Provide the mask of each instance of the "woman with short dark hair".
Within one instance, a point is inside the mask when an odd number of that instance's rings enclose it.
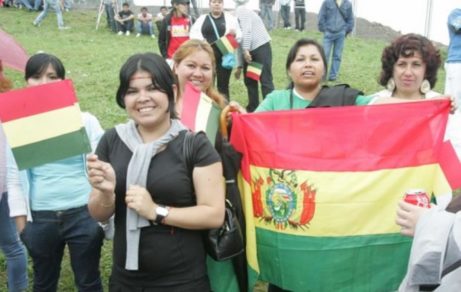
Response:
[[[202,230],[221,226],[224,218],[224,185],[222,179],[222,168],[219,156],[203,133],[194,135],[191,168],[187,166],[183,152],[186,129],[176,118],[174,101],[178,90],[175,78],[169,66],[161,56],[150,53],[132,55],[120,69],[120,84],[116,97],[118,105],[125,109],[130,120],[107,131],[97,148],[96,154],[88,158],[89,180],[93,187],[89,203],[89,210],[93,217],[103,222],[115,214],[114,259],[109,291],[211,291],[206,269],[206,254],[202,239]]]

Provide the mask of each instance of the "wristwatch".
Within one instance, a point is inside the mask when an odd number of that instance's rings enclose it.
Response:
[[[169,208],[162,205],[158,205],[155,210],[156,214],[156,217],[154,221],[153,220],[153,224],[157,225],[163,223],[162,221],[168,216],[169,212]]]

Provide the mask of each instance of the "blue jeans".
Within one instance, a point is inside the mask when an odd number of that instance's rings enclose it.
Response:
[[[32,211],[33,222],[28,222],[24,230],[21,234],[21,238],[25,244],[33,261],[34,279],[34,292],[42,291],[45,292],[56,291],[60,272],[61,263],[65,246],[67,244],[69,252],[71,265],[74,275],[75,284],[79,291],[102,291],[99,267],[100,257],[104,234],[102,229],[95,220],[91,218],[86,205],[82,207],[70,209],[63,211]]]
[[[0,204],[0,248],[5,255],[7,263],[8,291],[12,292],[21,291],[27,288],[28,283],[27,272],[27,259],[26,250],[19,239],[14,221],[10,218],[9,213],[7,194],[4,192]],[[4,287],[0,287],[2,291]]]
[[[290,20],[290,5],[281,5],[280,10],[280,14],[283,20],[283,24],[284,28],[286,28],[291,27]]]
[[[332,62],[331,63],[329,73],[329,80],[334,80],[338,77],[341,61],[343,48],[346,35],[345,31],[339,31],[341,32],[334,33],[324,32],[323,45],[325,52],[326,58],[329,63],[331,50],[333,46]]]
[[[117,30],[116,22],[115,21],[114,16],[115,18],[115,13],[113,4],[105,4],[105,8],[107,23],[108,27],[114,32],[118,31]]]
[[[38,15],[34,22],[37,25],[41,23],[46,16],[47,16],[50,9],[54,9],[56,14],[58,27],[59,28],[65,27],[64,26],[60,2],[57,0],[45,0],[44,3],[44,8],[42,12]]]
[[[150,36],[154,34],[153,33],[152,23],[150,20],[148,23],[140,22],[142,21],[137,21],[136,26],[136,31],[141,34],[146,34]]]
[[[273,29],[273,15],[272,6],[274,5],[270,4],[262,3],[261,6],[261,17],[264,22],[265,25],[267,30],[269,30],[269,31]]]

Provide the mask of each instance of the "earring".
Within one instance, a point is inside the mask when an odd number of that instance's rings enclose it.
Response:
[[[393,78],[391,77],[388,81],[386,86],[387,90],[391,91],[389,92],[394,92],[395,88],[395,82]]]
[[[420,92],[424,94],[428,93],[431,89],[431,86],[428,80],[426,78],[422,83],[420,87]]]

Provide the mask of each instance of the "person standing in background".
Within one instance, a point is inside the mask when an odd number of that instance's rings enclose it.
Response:
[[[61,6],[61,2],[57,0],[44,0],[44,6],[43,10],[37,17],[33,22],[33,25],[37,27],[40,26],[40,25],[43,20],[48,14],[49,10],[54,9],[56,14],[58,27],[59,30],[69,29],[69,27],[64,25],[64,22],[62,14]]]
[[[274,90],[272,71],[272,56],[271,39],[269,34],[266,29],[262,20],[256,13],[247,7],[248,0],[235,0],[236,6],[235,14],[240,24],[242,31],[242,40],[239,49],[240,55],[238,59],[239,63],[235,73],[236,80],[240,78],[242,67],[244,74],[244,82],[247,89],[248,97],[248,104],[245,109],[249,112],[253,112],[259,105],[259,100],[258,81],[252,79],[246,76],[247,70],[250,63],[254,62],[262,65],[260,80],[263,99],[268,94]]]
[[[10,216],[10,211],[8,203],[7,184],[6,152],[7,146],[7,142],[1,124],[0,127],[0,232],[0,248],[5,256],[6,260],[7,280],[8,291],[11,292],[25,291],[28,285],[27,266],[27,255],[24,247],[19,238],[14,221]],[[0,93],[8,91],[12,88],[12,82],[3,76],[3,71],[2,62],[0,59]],[[3,292],[6,283],[2,283],[0,288]]]
[[[158,34],[160,32],[163,20],[168,13],[168,8],[165,6],[161,6],[159,9],[159,11],[155,18],[155,22],[157,29]]]
[[[292,0],[281,0],[279,1],[280,5],[280,14],[283,20],[283,25],[284,29],[291,29],[290,16],[290,11],[291,7],[290,6],[290,1]]]
[[[295,17],[295,29],[298,31],[303,31],[305,27],[306,16],[305,5],[305,0],[294,0],[295,8],[294,7]]]
[[[322,5],[318,17],[318,30],[324,34],[323,41],[323,45],[327,59],[330,65],[328,81],[336,81],[338,76],[340,67],[345,38],[350,33],[351,33],[354,27],[354,18],[351,1],[347,0],[325,0]],[[332,59],[330,63],[330,53],[333,48]]]
[[[270,31],[274,28],[273,13],[272,9],[275,2],[275,0],[260,0],[260,11],[261,9],[260,15],[265,25],[267,30]]]
[[[192,39],[205,40],[212,46],[214,52],[216,67],[216,80],[218,91],[226,96],[229,101],[230,99],[229,85],[232,68],[224,68],[222,65],[222,61],[223,55],[215,43],[220,38],[226,35],[230,34],[234,36],[237,42],[241,42],[242,33],[237,18],[229,13],[224,11],[224,4],[222,0],[209,0],[210,13],[200,16],[191,28],[190,37]]]
[[[170,59],[171,60],[175,52],[180,45],[189,39],[190,29],[193,23],[193,19],[189,15],[189,0],[172,0],[171,2],[173,7],[170,13],[167,14],[163,20],[158,37],[158,46],[161,54],[166,60]]]
[[[448,19],[448,29],[450,42],[449,43],[447,54],[447,58],[445,64],[446,77],[445,84],[445,89],[444,93],[453,97],[459,106],[461,103],[461,8],[456,8],[449,14]]]
[[[115,16],[115,12],[116,4],[115,0],[103,0],[104,5],[105,9],[107,22],[107,26],[115,33],[117,30],[116,23],[114,18]]]

